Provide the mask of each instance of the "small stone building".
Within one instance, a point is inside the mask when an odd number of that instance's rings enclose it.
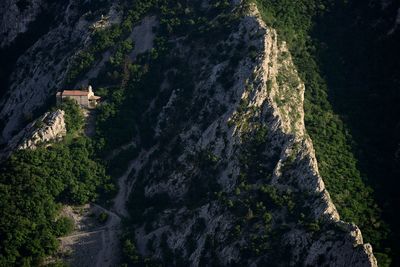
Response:
[[[87,89],[85,90],[64,90],[60,92],[59,91],[56,95],[57,104],[61,104],[63,99],[68,98],[75,100],[82,108],[92,109],[96,107],[100,100],[100,96],[95,96],[91,86],[89,85]]]

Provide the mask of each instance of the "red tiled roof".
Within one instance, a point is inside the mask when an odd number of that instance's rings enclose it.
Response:
[[[73,90],[64,90],[62,93],[63,96],[87,96],[88,94],[88,92],[87,91]]]

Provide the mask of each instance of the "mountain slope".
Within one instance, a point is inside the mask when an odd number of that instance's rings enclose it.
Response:
[[[1,23],[3,30],[10,40],[2,45],[1,51],[6,61],[2,72],[10,72],[10,77],[2,81],[3,87],[8,89],[0,101],[0,129],[2,133],[0,143],[5,143],[29,121],[39,116],[43,111],[43,105],[47,106],[54,101],[54,94],[64,85],[68,68],[79,50],[88,45],[93,33],[92,24],[96,21],[92,16],[100,12],[110,12],[110,25],[119,21],[118,16],[114,15],[114,11],[105,0],[107,9],[91,1],[84,3],[72,0],[67,3],[50,3],[53,1],[39,0],[28,4],[27,10],[18,12],[17,4],[21,1],[12,0],[7,2],[11,8],[5,8],[1,10],[3,19]],[[44,16],[44,21],[28,28],[29,21],[37,16]],[[18,20],[18,24],[13,23],[13,20],[7,20],[8,16],[22,17],[26,20]],[[23,32],[20,39],[14,35],[17,29]],[[46,11],[54,12],[56,18],[50,19]],[[35,32],[43,31],[41,35],[35,37]],[[32,45],[29,47],[23,47],[25,42]],[[9,54],[17,53],[15,56]],[[14,67],[11,71],[7,69]],[[24,39],[24,35],[29,36]]]
[[[161,113],[150,108],[144,116],[155,120],[150,121],[155,129],[153,152],[143,166],[133,171],[131,199],[129,205],[134,225],[135,240],[139,253],[170,264],[186,263],[193,265],[208,263],[256,265],[270,263],[277,265],[319,265],[326,263],[332,266],[377,266],[370,244],[364,245],[358,227],[339,221],[339,216],[320,177],[311,141],[305,131],[303,105],[304,87],[297,74],[285,44],[279,41],[275,31],[266,27],[253,4],[250,14],[239,20],[238,27],[224,37],[217,40],[215,48],[211,48],[204,54],[204,39],[196,39],[196,43],[178,43],[176,47],[181,61],[171,69],[165,69],[165,86],[160,93],[170,96]],[[225,52],[236,54],[228,60],[214,60],[211,56],[218,47],[231,47]],[[182,72],[190,77],[191,84],[182,89],[179,76]],[[197,73],[187,73],[192,69],[198,69]],[[186,50],[184,44],[192,49]]]
[[[369,192],[361,191],[347,206],[348,194],[343,199],[334,182],[342,181],[341,170],[329,173],[329,179],[320,175],[312,141],[305,128],[304,100],[305,89],[309,94],[320,94],[305,86],[286,43],[287,34],[264,23],[255,5],[229,1],[175,1],[159,0],[112,3],[87,1],[83,3],[72,0],[67,4],[54,4],[38,1],[26,7],[31,13],[23,23],[30,24],[42,11],[36,6],[50,7],[60,11],[45,31],[34,38],[32,46],[22,49],[9,80],[8,92],[0,100],[0,126],[3,143],[7,143],[23,127],[49,108],[58,89],[93,84],[105,101],[97,110],[96,134],[83,156],[101,156],[109,174],[113,176],[120,190],[111,207],[112,220],[108,239],[114,243],[120,230],[124,231],[122,239],[123,261],[130,265],[153,261],[167,265],[225,265],[322,266],[378,266],[371,245],[364,243],[360,229],[354,224],[341,221],[335,204],[344,210],[346,218],[358,218],[360,211],[351,210],[365,198],[368,202],[361,211],[371,206]],[[18,32],[29,31],[29,27],[21,26],[15,29],[3,21],[1,30],[8,33],[2,52],[6,53],[13,43],[18,43]],[[345,187],[354,184],[365,190],[358,173],[353,172],[354,176],[345,177]],[[103,243],[104,259],[111,259],[115,245]],[[103,181],[96,184],[106,191],[112,188],[100,167]],[[332,199],[325,186],[325,182],[335,190]],[[348,167],[335,158],[336,168]],[[9,1],[14,13],[19,1]],[[98,188],[92,187],[86,193],[94,196]],[[342,153],[353,156],[346,146]],[[125,224],[121,226],[119,217],[126,217]],[[321,162],[326,174],[327,169],[325,160]],[[312,122],[313,117],[308,114],[307,119]],[[111,262],[99,264],[106,267]],[[72,139],[71,148],[77,140]]]

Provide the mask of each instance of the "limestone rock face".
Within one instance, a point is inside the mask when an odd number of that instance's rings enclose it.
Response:
[[[278,39],[277,32],[263,22],[257,9],[253,4],[245,14],[233,22],[233,27],[214,33],[212,46],[208,39],[211,34],[202,39],[200,30],[193,41],[182,35],[168,42],[175,45],[169,53],[173,63],[164,65],[164,80],[146,112],[140,115],[154,141],[151,145],[134,144],[142,150],[132,161],[128,174],[130,182],[123,185],[130,196],[131,212],[136,216],[134,228],[136,244],[139,254],[158,260],[172,260],[175,265],[192,266],[206,265],[273,266],[378,266],[371,246],[363,243],[361,232],[355,225],[342,222],[320,174],[312,142],[305,129],[303,104],[305,87],[298,74],[286,44]],[[75,7],[80,1],[70,0],[62,20],[22,55],[17,62],[18,71],[12,74],[10,92],[0,100],[1,141],[8,142],[3,158],[16,149],[33,149],[41,144],[62,138],[66,133],[63,110],[47,113],[15,135],[22,126],[19,122],[53,96],[65,79],[69,64],[76,53],[90,42],[91,31],[94,21],[88,21]],[[158,19],[149,16],[136,30],[146,36],[138,46],[138,53],[152,46],[154,36],[148,32]],[[110,59],[110,52],[106,51],[100,63],[87,73],[87,78],[99,73],[98,69]],[[4,32],[23,32],[21,25],[12,30],[10,26],[0,28]],[[120,15],[115,10],[106,16],[118,23]],[[3,2],[14,6],[16,1],[8,0]],[[204,1],[202,6],[206,11],[208,1]],[[141,136],[135,136],[132,140],[142,140]],[[32,10],[31,21],[37,15]]]
[[[90,22],[86,21],[76,8],[77,4],[75,0],[71,0],[68,6],[64,10],[64,14],[59,14],[62,19],[52,26],[49,32],[45,34],[17,60],[15,71],[11,74],[10,81],[10,87],[7,94],[0,100],[0,117],[3,127],[0,142],[5,143],[10,140],[12,136],[24,126],[21,122],[27,116],[31,116],[35,110],[39,108],[51,98],[54,98],[55,93],[60,88],[65,76],[72,57],[82,47],[89,36],[90,31],[89,28]],[[29,12],[29,7],[26,12]]]
[[[334,235],[334,232],[328,233],[322,238],[313,243],[307,254],[305,261],[305,265],[314,266],[319,266],[320,259],[328,259],[332,266],[378,266],[372,251],[372,248],[370,244],[363,244],[361,232],[354,224],[349,225],[342,222],[341,225],[344,231],[349,231],[349,234],[342,240],[336,242],[331,239]]]
[[[61,110],[58,110],[54,112],[48,112],[34,122],[27,126],[24,130],[25,136],[27,137],[18,147],[18,149],[34,149],[37,145],[53,141],[57,141],[66,135],[66,126],[64,118],[65,112]]]
[[[36,120],[29,124],[21,131],[11,139],[7,147],[4,152],[0,155],[3,159],[9,156],[12,152],[16,150],[29,149],[35,149],[39,145],[47,143],[54,142],[61,140],[67,133],[64,115],[66,113],[62,110],[58,110],[53,112],[48,112]]]
[[[275,30],[268,27],[261,19],[257,7],[251,6],[248,12],[225,38],[216,43],[214,47],[229,47],[227,60],[216,60],[211,56],[216,52],[209,46],[206,53],[202,47],[208,46],[198,39],[195,43],[177,44],[174,53],[182,56],[184,69],[170,69],[166,73],[195,70],[193,87],[174,84],[173,79],[163,81],[162,96],[169,95],[162,108],[150,107],[142,119],[154,126],[155,138],[160,141],[150,149],[146,149],[136,158],[131,176],[132,181],[131,206],[140,206],[134,214],[141,214],[135,227],[135,234],[138,250],[143,255],[164,260],[166,253],[176,259],[187,259],[186,265],[197,266],[206,263],[229,265],[234,263],[247,266],[378,266],[371,247],[363,242],[361,233],[357,226],[342,222],[319,173],[312,141],[305,130],[303,105],[305,87],[298,74],[285,43],[280,41]],[[236,61],[229,60],[230,53],[235,54]],[[162,207],[153,204],[163,202]]]

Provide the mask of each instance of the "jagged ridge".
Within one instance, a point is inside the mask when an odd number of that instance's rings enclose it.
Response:
[[[145,163],[135,170],[131,203],[136,214],[142,213],[137,221],[136,239],[140,253],[165,260],[165,255],[171,253],[177,258],[188,258],[191,265],[215,261],[215,254],[225,264],[242,263],[247,265],[269,263],[296,265],[320,265],[325,263],[331,266],[377,266],[371,246],[363,243],[360,231],[356,226],[342,222],[318,172],[317,163],[311,141],[305,131],[303,105],[304,86],[298,76],[285,43],[279,42],[276,32],[263,23],[255,6],[251,6],[250,13],[241,20],[237,31],[232,32],[221,44],[228,47],[240,47],[240,51],[246,51],[236,63],[226,61],[215,63],[201,55],[202,43],[192,44],[190,52],[181,45],[177,53],[188,57],[187,63],[190,69],[201,70],[195,77],[195,88],[186,101],[185,115],[177,115],[181,110],[182,98],[188,96],[188,92],[174,86],[172,82],[166,80],[164,84],[169,84],[170,98],[157,120],[157,138],[163,141],[151,149],[155,151],[145,158]],[[281,197],[283,203],[274,203],[265,211],[269,204],[262,201],[260,190],[271,190]],[[232,76],[232,84],[223,80],[224,73]],[[161,199],[164,204],[161,208],[154,205]],[[135,205],[146,205],[144,209],[135,209]],[[259,244],[258,248],[252,248],[254,243]],[[256,156],[248,161],[243,158]]]

